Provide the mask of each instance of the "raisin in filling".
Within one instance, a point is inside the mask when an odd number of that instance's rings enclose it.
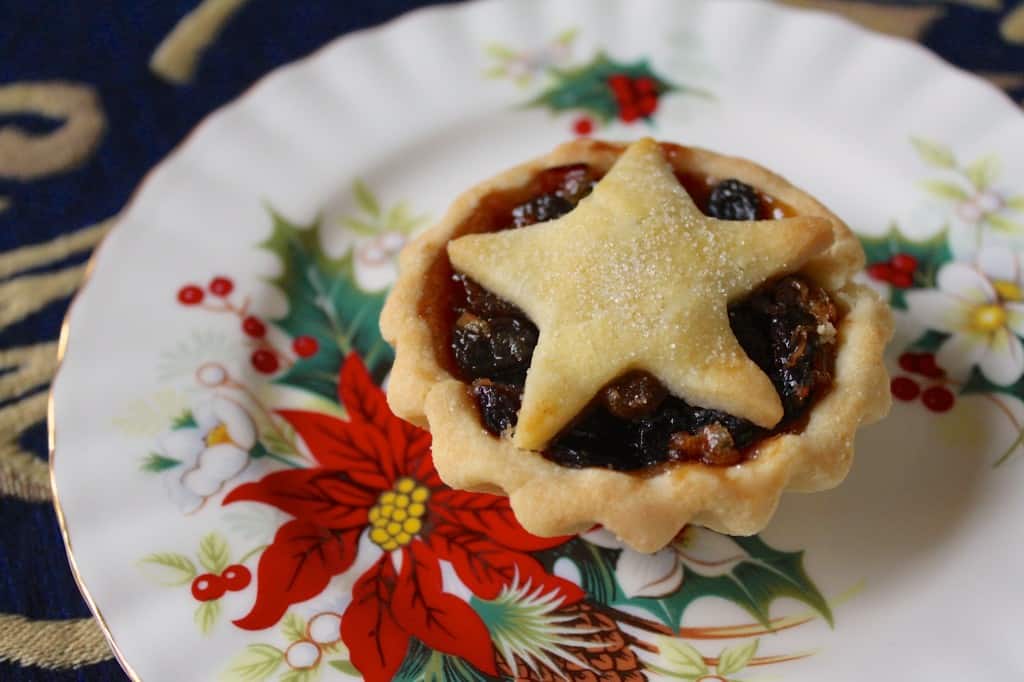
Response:
[[[772,431],[745,420],[719,411],[694,406],[668,392],[656,377],[642,371],[630,372],[606,386],[579,418],[552,441],[543,455],[566,467],[603,467],[621,470],[638,470],[673,461],[695,461],[724,467],[742,462],[760,439],[798,427],[811,402],[831,385],[837,310],[826,292],[798,274],[770,282],[728,309],[732,330],[745,352],[771,379],[782,401],[785,416]],[[450,345],[455,367],[468,382],[485,428],[497,436],[515,426],[527,372],[539,331],[523,312],[464,276],[455,274],[454,319]],[[704,213],[726,220],[766,219],[786,214],[786,208],[739,180],[712,181],[687,174],[676,174]],[[574,166],[561,169],[555,187],[513,207],[501,229],[512,229],[557,218],[569,212],[590,191],[597,180],[586,167]]]

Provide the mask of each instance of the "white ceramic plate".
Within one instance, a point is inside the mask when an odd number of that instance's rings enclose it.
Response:
[[[68,545],[80,581],[126,668],[144,680],[335,680],[361,673],[369,679],[474,679],[515,669],[535,677],[577,671],[577,679],[1012,680],[1024,675],[1020,633],[1024,459],[1018,449],[1024,412],[1020,249],[1024,243],[1024,118],[1004,95],[909,44],[876,36],[834,18],[745,1],[677,0],[496,0],[417,12],[382,28],[344,38],[300,63],[281,69],[209,119],[148,178],[101,250],[64,329],[63,360],[52,401],[53,474]],[[465,187],[588,129],[595,136],[629,140],[646,134],[753,158],[812,191],[864,236],[873,280],[898,309],[899,327],[891,358],[898,400],[888,420],[860,434],[854,473],[833,493],[785,497],[774,523],[756,539],[734,539],[691,528],[677,545],[652,557],[637,555],[598,535],[543,543],[518,530],[502,499],[446,492],[433,475],[422,436],[407,431],[395,441],[379,435],[397,429],[370,378],[383,379],[390,358],[374,323],[398,247]],[[395,466],[355,485],[348,474],[380,460]],[[617,99],[607,81],[618,73],[628,80]]]

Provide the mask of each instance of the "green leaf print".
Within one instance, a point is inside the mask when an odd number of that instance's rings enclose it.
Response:
[[[339,671],[348,675],[360,678],[361,674],[355,666],[349,660],[337,660],[335,661],[330,661],[329,665]]]
[[[954,155],[951,149],[945,145],[920,138],[911,138],[911,142],[920,157],[924,162],[936,167],[951,169],[956,167],[957,163]]]
[[[361,180],[356,180],[353,185],[353,194],[359,207],[371,216],[375,217],[379,217],[381,213],[380,205],[376,197],[367,185]]]
[[[184,555],[175,553],[154,553],[145,557],[139,562],[147,568],[146,573],[161,584],[169,586],[176,586],[188,584],[197,576],[196,566],[190,558]]]
[[[171,426],[172,430],[177,430],[187,428],[192,428],[197,427],[197,423],[194,418],[193,414],[191,410],[187,410],[174,419]]]
[[[200,631],[204,635],[209,634],[216,622],[221,609],[220,600],[205,601],[197,607],[194,616],[194,620]]]
[[[987,190],[998,177],[1001,169],[999,158],[994,155],[988,155],[977,160],[965,168],[964,173],[978,191],[982,191]]]
[[[182,465],[182,461],[159,453],[151,453],[144,458],[141,465],[141,469],[146,472],[157,473],[172,469]]]
[[[658,646],[661,656],[658,666],[665,674],[689,680],[693,680],[708,674],[709,669],[699,651],[691,645],[679,639],[668,637],[660,637],[658,641]]]
[[[926,180],[921,182],[921,187],[930,194],[939,198],[956,201],[963,201],[969,198],[969,193],[959,185],[952,182],[940,180]]]
[[[406,657],[394,678],[394,682],[485,682],[492,679],[477,670],[465,660],[429,649],[418,640],[411,638]]]
[[[985,215],[984,219],[987,224],[994,229],[1000,232],[1011,235],[1024,233],[1024,223],[1012,220],[996,213],[990,213]]]
[[[218,533],[213,532],[206,535],[200,542],[199,557],[200,562],[210,573],[219,574],[230,564],[230,552],[226,539]]]
[[[948,245],[947,231],[943,230],[929,239],[923,240],[914,240],[904,236],[896,223],[892,223],[888,233],[878,237],[861,236],[860,240],[865,252],[867,263],[871,264],[888,262],[894,255],[903,254],[912,256],[917,260],[918,266],[913,277],[913,288],[933,288],[936,284],[936,275],[939,268],[953,257]],[[896,308],[906,309],[904,290],[892,287],[889,304]]]
[[[614,576],[615,563],[620,550],[599,547],[581,540],[572,541],[569,555],[580,569],[582,587],[597,601],[618,607],[627,606],[642,608],[670,628],[680,628],[685,610],[694,600],[711,596],[727,599],[750,613],[763,626],[770,626],[770,606],[779,597],[788,597],[807,604],[831,624],[832,614],[828,603],[803,568],[803,551],[787,552],[773,549],[757,536],[729,538],[748,555],[727,574],[715,576],[703,575],[684,564],[684,574],[681,586],[676,592],[660,598],[626,596]]]
[[[719,661],[716,667],[716,671],[719,676],[723,676],[730,675],[741,670],[746,667],[749,662],[757,652],[759,640],[755,640],[724,649],[719,657]]]
[[[280,257],[282,273],[270,281],[284,294],[288,302],[288,314],[272,322],[292,337],[311,336],[318,342],[318,351],[310,357],[297,359],[276,382],[311,391],[333,401],[337,400],[337,376],[343,357],[350,351],[358,351],[376,380],[382,379],[393,359],[392,351],[379,335],[378,322],[386,292],[369,293],[362,291],[355,283],[351,252],[335,260],[324,252],[321,243],[321,225],[319,221],[307,226],[296,226],[277,213],[272,213],[273,229],[271,236],[260,245]]]
[[[617,117],[619,112],[618,104],[607,81],[611,76],[620,74],[633,78],[645,77],[653,81],[658,93],[683,92],[707,96],[704,92],[670,83],[654,72],[646,59],[630,63],[617,62],[600,52],[591,62],[580,67],[567,70],[551,70],[553,84],[529,104],[533,106],[544,106],[555,112],[584,109],[602,122],[607,122]]]
[[[262,682],[270,677],[280,666],[284,659],[284,652],[278,648],[265,644],[255,644],[249,646],[234,660],[228,673],[222,676],[225,681],[254,682]]]
[[[306,635],[306,622],[302,617],[290,612],[285,617],[281,625],[282,633],[288,642],[292,642],[304,639]]]
[[[1020,212],[1024,212],[1024,195],[1017,195],[1011,197],[1006,200],[1006,205],[1009,209]]]

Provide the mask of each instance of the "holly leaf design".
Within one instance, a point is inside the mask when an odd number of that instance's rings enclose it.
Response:
[[[220,600],[212,600],[201,603],[196,610],[194,616],[194,621],[203,635],[209,634],[216,622],[221,609]]]
[[[247,646],[244,652],[233,660],[228,677],[243,682],[262,682],[271,676],[280,666],[284,659],[284,652],[278,648],[265,644],[256,644]]]
[[[957,163],[954,155],[952,151],[948,146],[921,138],[912,137],[911,142],[921,160],[930,165],[940,168],[952,169],[956,167]]]
[[[641,607],[672,629],[679,627],[686,609],[694,600],[711,596],[726,599],[747,611],[763,626],[771,627],[770,606],[777,598],[788,597],[807,604],[831,624],[832,614],[828,603],[803,568],[803,551],[787,552],[773,549],[757,536],[729,538],[747,555],[728,573],[715,576],[702,575],[685,564],[682,583],[677,591],[662,598],[627,597],[615,577],[614,566],[620,550],[604,548],[580,540],[572,542],[570,554],[580,569],[582,585],[589,595],[602,602],[618,606]]]
[[[178,586],[190,583],[197,575],[197,568],[190,558],[182,554],[172,553],[154,553],[143,558],[140,563],[148,567],[147,572],[159,583],[169,586]]]
[[[865,252],[867,263],[871,264],[888,262],[894,255],[903,254],[913,256],[919,263],[913,279],[913,288],[933,288],[936,284],[936,275],[939,268],[954,258],[948,246],[947,231],[943,230],[930,238],[923,240],[913,240],[903,234],[896,223],[892,223],[887,233],[877,237],[860,236],[860,240]],[[892,287],[889,304],[896,308],[906,309],[904,290]]]
[[[543,106],[555,112],[584,110],[603,122],[608,122],[619,115],[619,106],[608,81],[614,75],[624,75],[631,78],[648,78],[654,83],[656,92],[660,94],[685,91],[706,96],[702,91],[673,84],[653,71],[647,60],[641,60],[631,63],[618,62],[599,52],[591,62],[577,68],[565,70],[551,69],[552,85],[530,102],[529,106]]]
[[[280,677],[278,682],[310,682],[317,677],[318,673],[317,669],[298,669],[296,670],[291,670],[285,673]]]
[[[227,541],[223,536],[216,532],[212,532],[203,537],[200,543],[199,554],[199,561],[209,573],[220,574],[230,563],[230,552]]]
[[[803,568],[803,551],[789,552],[774,549],[757,536],[731,538],[735,543],[748,554],[748,559],[738,564],[730,574],[713,578],[701,577],[693,587],[699,589],[701,582],[707,582],[708,592],[717,592],[748,611],[764,626],[770,625],[770,605],[776,598],[789,597],[806,604],[815,610],[831,625],[832,613],[827,601]],[[684,583],[696,575],[688,573]]]
[[[338,259],[331,258],[322,248],[320,220],[305,226],[294,225],[279,214],[272,212],[273,228],[271,236],[259,246],[279,256],[282,266],[281,273],[270,281],[288,300],[288,314],[271,322],[292,337],[311,336],[317,341],[318,351],[310,357],[298,359],[274,381],[316,393],[332,401],[336,399],[338,371],[346,354],[354,350],[362,356],[375,380],[380,382],[393,360],[393,352],[380,336],[378,321],[386,292],[369,293],[360,289],[355,282],[351,251]]]
[[[978,368],[974,366],[968,378],[959,391],[963,395],[1000,393],[1014,397],[1020,400],[1024,393],[1024,377],[1009,385],[999,385],[989,380]],[[921,345],[917,341],[914,345],[915,350]],[[941,339],[946,339],[949,335],[943,335]]]
[[[393,682],[487,682],[494,679],[479,672],[463,659],[431,650],[414,638],[410,640],[408,651],[400,669],[396,672]]]
[[[716,668],[716,673],[720,676],[730,675],[739,671],[746,667],[757,651],[759,644],[759,640],[755,639],[753,641],[727,648],[721,652]]]

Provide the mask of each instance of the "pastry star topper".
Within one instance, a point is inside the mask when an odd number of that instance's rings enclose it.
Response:
[[[830,221],[812,216],[762,221],[723,221],[704,215],[675,177],[657,142],[647,137],[630,145],[588,196],[562,218],[518,229],[462,236],[447,245],[453,267],[522,309],[539,328],[539,337],[528,373],[513,442],[517,447],[539,451],[584,409],[605,385],[630,370],[643,369],[657,376],[672,394],[698,406],[720,410],[770,429],[783,417],[783,406],[771,381],[745,353],[730,328],[727,307],[772,277],[796,271],[810,258],[828,248],[833,239]]]

